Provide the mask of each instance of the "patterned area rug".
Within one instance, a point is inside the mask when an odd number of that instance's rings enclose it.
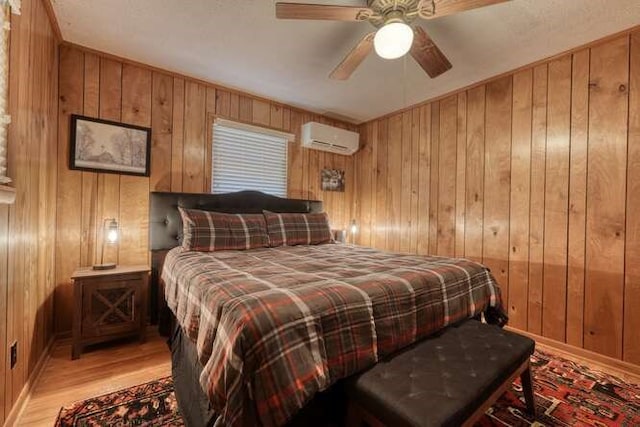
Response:
[[[183,422],[177,406],[171,376],[97,397],[78,402],[71,406],[62,408],[55,425],[57,427],[130,426],[184,426]]]
[[[622,381],[618,378],[591,370],[583,365],[537,350],[532,360],[538,420],[534,421],[526,414],[522,391],[519,381],[514,382],[511,390],[504,394],[479,422],[477,427],[500,426],[640,426],[640,386]],[[184,426],[178,410],[170,377],[76,403],[61,410],[55,427],[108,426]]]
[[[476,427],[501,426],[594,426],[602,427],[609,426],[640,426],[640,385],[626,382],[616,377],[593,370],[583,365],[537,350],[531,359],[536,405],[538,416],[536,421],[526,414],[526,408],[519,379],[513,383],[511,390],[504,394],[487,412]]]

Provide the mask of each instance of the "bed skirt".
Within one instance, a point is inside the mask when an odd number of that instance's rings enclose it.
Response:
[[[210,408],[208,399],[199,383],[199,377],[202,367],[197,358],[195,345],[182,332],[180,327],[175,325],[168,342],[171,349],[172,365],[172,376],[178,405],[187,427],[208,427],[213,426],[217,418],[215,412]],[[176,325],[178,322],[171,322]]]
[[[199,384],[199,378],[203,367],[198,360],[194,343],[185,335],[173,316],[170,317],[171,331],[168,343],[171,350],[172,364],[172,376],[177,400],[180,411],[187,427],[212,427],[215,423],[217,416],[210,406],[208,398]],[[346,397],[340,381],[326,391],[319,393],[288,423],[287,427],[309,426],[314,427],[336,427],[344,425],[346,413]]]

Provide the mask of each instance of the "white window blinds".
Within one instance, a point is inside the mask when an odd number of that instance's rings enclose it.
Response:
[[[20,0],[0,0],[0,184],[6,184],[12,181],[7,175],[7,129],[11,119],[8,113],[9,67],[9,41],[10,19],[9,8],[15,15],[20,13]]]
[[[212,193],[223,193],[247,190],[256,190],[277,196],[286,197],[287,193],[287,149],[288,141],[293,139],[293,135],[285,133],[221,119],[216,119],[213,126],[212,155]]]

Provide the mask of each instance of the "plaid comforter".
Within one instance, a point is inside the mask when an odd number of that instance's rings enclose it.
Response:
[[[275,426],[284,424],[318,392],[327,388],[336,381],[373,365],[382,357],[433,333],[449,324],[491,309],[501,312],[500,290],[487,268],[470,260],[393,254],[372,249],[340,244],[255,249],[244,251],[188,252],[176,247],[167,254],[162,275],[167,303],[186,333],[195,342],[203,369],[200,381],[219,417],[217,425],[254,425]]]

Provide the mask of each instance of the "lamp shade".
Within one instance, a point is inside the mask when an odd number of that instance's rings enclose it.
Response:
[[[102,240],[102,249],[100,259],[100,263],[93,265],[93,270],[103,270],[112,269],[116,267],[116,263],[112,262],[105,263],[104,260],[105,244],[117,244],[119,237],[119,228],[117,220],[114,218],[105,218],[103,226],[104,236]]]
[[[407,53],[411,48],[413,41],[414,33],[412,28],[405,23],[396,21],[386,24],[377,31],[374,38],[374,49],[379,56],[385,59],[393,59],[401,57]]]
[[[107,228],[107,232],[106,237],[107,243],[111,243],[112,244],[117,242],[119,236],[118,229],[118,224],[116,220],[115,219],[111,219]]]

